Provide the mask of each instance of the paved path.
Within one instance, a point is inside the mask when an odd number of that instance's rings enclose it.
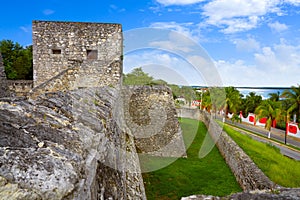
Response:
[[[231,126],[231,123],[226,123],[229,125],[234,129],[244,134],[250,135],[253,139],[266,143],[270,143],[275,146],[279,148],[281,153],[282,154],[293,159],[300,161],[300,150],[297,150],[288,146],[273,140],[271,140],[265,137],[263,137],[268,135],[264,133],[259,133],[252,128],[251,131],[251,132],[244,130],[243,129],[248,129],[248,125],[242,127],[244,128],[242,129],[241,129],[234,126]],[[252,133],[252,131],[256,133],[257,134]],[[237,125],[236,123],[235,125]]]

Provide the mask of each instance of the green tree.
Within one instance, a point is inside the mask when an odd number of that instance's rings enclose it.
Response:
[[[267,119],[265,127],[269,132],[268,136],[270,139],[271,134],[271,130],[272,124],[274,120],[279,121],[282,116],[283,112],[281,108],[281,104],[282,103],[269,100],[265,100],[256,108],[255,113],[259,118],[260,119],[266,117]]]
[[[241,99],[241,95],[239,91],[236,88],[232,87],[226,87],[225,90],[226,94],[225,105],[225,110],[224,108],[226,115],[229,112],[233,113],[237,113],[240,106],[242,100]]]
[[[201,104],[202,108],[200,109],[204,109],[208,111],[209,113],[212,107],[212,104],[210,95],[210,91],[209,90],[205,90],[207,91],[202,92],[202,102]]]
[[[124,75],[123,84],[126,85],[150,85],[153,81],[154,80],[153,77],[149,76],[149,74],[144,72],[143,71],[141,67],[131,70],[133,71],[129,73]]]
[[[5,69],[6,75],[8,79],[32,79],[32,46],[29,46],[24,49],[21,45],[10,40],[4,40],[0,41],[0,53],[2,54],[3,62]]]
[[[254,92],[250,92],[246,97],[242,99],[241,109],[243,112],[243,114],[248,115],[248,113],[254,113],[256,108],[257,107],[261,104],[262,100],[262,97],[260,95],[256,95],[256,93]]]
[[[217,112],[222,109],[223,109],[226,103],[226,93],[224,88],[220,87],[213,87],[209,89],[210,91],[210,97],[212,105],[212,108],[215,113],[215,118],[217,113]]]
[[[173,94],[173,98],[175,99],[179,97],[180,97],[181,93],[180,87],[178,85],[172,84],[167,85],[171,88]]]
[[[276,93],[270,93],[267,95],[271,98],[268,98],[272,101],[279,101],[280,97],[280,92],[279,91]]]
[[[180,88],[180,92],[181,96],[183,96],[189,105],[191,104],[192,100],[196,99],[196,93],[193,89],[192,87],[188,86],[183,86]]]
[[[297,114],[298,116],[298,121],[299,123],[300,113],[300,85],[296,86],[292,86],[291,89],[285,90],[282,95],[284,97],[288,100],[290,105],[288,109],[287,110],[288,113],[293,114]]]

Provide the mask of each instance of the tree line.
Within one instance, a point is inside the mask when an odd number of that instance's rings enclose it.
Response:
[[[275,93],[268,93],[269,98],[263,100],[261,96],[256,94],[255,92],[251,92],[244,97],[236,88],[232,87],[225,87],[225,100],[215,105],[211,100],[211,91],[220,89],[222,88],[212,88],[206,92],[202,93],[202,108],[213,112],[217,112],[222,110],[226,113],[235,113],[237,116],[241,111],[245,118],[249,113],[253,113],[257,115],[259,119],[262,118],[267,118],[266,129],[270,130],[274,119],[277,123],[277,127],[284,129],[287,121],[292,121],[296,114],[296,122],[300,123],[300,85],[296,86],[291,86],[291,89],[286,89],[280,94],[279,92]]]
[[[193,100],[197,100],[201,101],[201,110],[205,109],[209,112],[214,112],[216,113],[222,111],[225,113],[234,113],[238,115],[242,112],[245,118],[250,113],[254,113],[260,118],[267,118],[266,129],[270,129],[273,121],[276,120],[278,128],[284,129],[287,121],[292,121],[295,114],[297,117],[296,121],[300,123],[300,85],[296,86],[291,86],[291,89],[287,89],[281,95],[279,92],[275,93],[270,93],[268,99],[262,99],[262,96],[258,95],[254,92],[251,92],[245,96],[238,90],[234,87],[226,87],[222,88],[214,87],[200,90],[203,92],[197,92],[197,89],[187,86],[181,86],[170,84],[162,80],[157,80],[150,76],[141,69],[143,68],[135,68],[132,72],[124,75],[123,84],[128,85],[168,85],[172,90],[174,99],[180,97],[184,97],[189,104]]]
[[[13,80],[32,80],[33,78],[33,62],[32,45],[30,45],[26,47],[21,46],[20,44],[16,42],[16,43],[10,40],[1,40],[0,43],[0,52],[2,56],[2,59],[6,75],[7,78]]]

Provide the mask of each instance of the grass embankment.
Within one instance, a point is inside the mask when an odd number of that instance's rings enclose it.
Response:
[[[248,135],[242,134],[234,130],[227,125],[224,125],[223,128],[228,134],[245,152],[268,177],[274,182],[282,186],[287,187],[300,187],[300,161],[296,161],[292,159],[286,157],[281,154],[279,149],[271,145],[271,144],[259,142],[253,139]]]
[[[201,122],[189,119],[180,119],[184,139],[186,146],[190,146],[187,151],[187,158],[180,158],[168,166],[153,172],[143,174],[147,197],[149,200],[154,199],[180,199],[180,197],[196,194],[207,194],[219,196],[225,196],[242,190],[236,181],[234,176],[226,164],[216,147],[214,147],[210,153],[205,157],[201,159],[198,156],[199,150],[207,131],[205,125]],[[153,166],[159,162],[167,160],[164,158],[151,157],[151,159],[148,158],[146,162],[141,161],[142,167],[146,167]]]

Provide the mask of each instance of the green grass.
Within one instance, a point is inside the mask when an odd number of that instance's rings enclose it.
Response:
[[[189,119],[180,119],[181,127],[183,131],[183,135],[186,146],[190,146],[187,151],[187,158],[180,158],[168,166],[153,172],[145,173],[143,175],[146,191],[147,199],[151,200],[152,199],[179,199],[184,196],[189,196],[195,194],[208,194],[218,196],[225,196],[242,190],[236,181],[234,176],[226,164],[216,147],[214,147],[210,153],[205,157],[201,159],[198,156],[200,148],[207,131],[205,125],[201,122]],[[171,162],[171,159],[152,157],[148,157],[146,158],[141,158],[142,171],[150,167],[156,167],[163,163]]]
[[[258,136],[268,139],[281,144],[289,147],[296,150],[300,151],[300,148],[296,146],[290,144],[286,144],[283,142],[279,140],[275,139],[271,137],[272,138],[269,138],[266,136],[260,134],[253,131],[249,130],[248,129],[237,126],[235,124],[231,124],[229,125],[237,128],[251,133]],[[220,124],[222,126],[223,126],[223,122],[219,121],[221,120],[216,120],[216,122]]]
[[[242,134],[232,129],[228,125],[224,125],[224,129],[228,134],[250,157],[261,170],[274,182],[282,186],[287,187],[300,187],[300,161],[296,161],[292,159],[286,157],[281,154],[279,149],[270,144],[266,143],[259,142],[251,138],[250,136]]]

